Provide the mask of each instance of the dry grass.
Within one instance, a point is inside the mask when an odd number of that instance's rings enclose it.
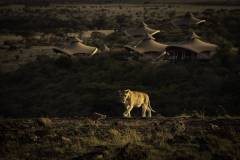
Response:
[[[178,118],[166,120],[167,119],[149,120],[136,120],[140,125],[135,124],[136,128],[132,128],[134,123],[126,123],[124,128],[113,128],[112,124],[117,123],[112,120],[101,122],[97,128],[87,128],[83,124],[79,129],[78,123],[86,123],[86,120],[63,120],[64,123],[59,120],[53,120],[54,124],[48,133],[43,132],[45,128],[40,128],[34,123],[30,121],[19,122],[21,120],[7,121],[1,122],[0,127],[10,128],[14,127],[18,132],[13,132],[7,129],[3,131],[3,137],[4,142],[0,142],[1,144],[0,152],[4,159],[39,159],[39,157],[46,159],[71,159],[78,156],[84,159],[93,159],[99,157],[103,159],[114,159],[118,160],[127,159],[133,159],[140,155],[139,159],[157,159],[161,157],[164,159],[182,159],[186,160],[195,159],[199,159],[199,152],[203,153],[201,159],[211,160],[212,159],[233,159],[240,156],[238,145],[240,140],[236,124],[239,125],[239,120],[230,119],[210,121],[197,119],[184,120],[192,123],[198,121],[198,123],[187,126],[187,130],[181,131],[176,129],[183,127]],[[217,129],[208,129],[212,124],[218,125]],[[37,136],[37,140],[30,139]],[[22,130],[25,126],[29,129]],[[230,122],[234,125],[229,126]],[[155,125],[149,125],[150,122]],[[200,131],[198,127],[202,127]],[[105,126],[108,122],[108,127]],[[146,121],[148,122],[146,126]]]
[[[105,141],[99,139],[95,136],[89,136],[91,137],[81,138],[82,145],[83,144],[85,146],[93,146],[102,145],[106,144]]]
[[[122,133],[116,129],[111,129],[108,131],[110,135],[110,143],[118,145],[124,145],[128,143],[140,143],[142,139],[142,135],[135,130],[133,129],[128,129]]]
[[[151,143],[158,147],[165,146],[169,140],[171,140],[174,138],[174,134],[173,136],[172,133],[165,129],[160,130],[162,131],[156,132],[153,134],[152,133],[151,140],[152,142]]]

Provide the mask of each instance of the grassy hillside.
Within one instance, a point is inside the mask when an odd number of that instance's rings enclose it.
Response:
[[[22,4],[41,5],[46,5],[58,3],[82,3],[87,4],[91,3],[98,4],[121,3],[127,3],[140,4],[145,3],[143,4],[166,3],[185,3],[183,4],[189,3],[200,4],[198,3],[205,4],[235,4],[239,1],[235,0],[228,1],[222,0],[182,0],[142,0],[36,0],[32,2],[32,1],[29,2],[25,0],[2,0],[2,2],[0,4],[17,4],[15,3]]]
[[[0,130],[1,128],[0,142],[1,146],[0,150],[1,158],[6,159],[28,159],[37,160],[39,159],[46,160],[50,159],[75,160],[155,160],[160,158],[164,160],[182,159],[187,160],[217,160],[222,159],[231,160],[238,159],[240,155],[239,144],[240,144],[239,129],[240,119],[208,119],[204,120],[198,119],[171,118],[157,119],[131,119],[127,120],[121,119],[108,119],[95,121],[85,118],[68,118],[62,119],[56,118],[49,121],[48,126],[44,126],[35,119],[10,119],[0,120]]]
[[[5,117],[31,117],[47,115],[50,116],[62,116],[85,115],[94,112],[100,112],[112,116],[121,116],[123,107],[119,100],[117,93],[118,89],[124,89],[129,88],[135,90],[140,90],[149,93],[153,107],[161,114],[166,115],[174,115],[183,113],[202,112],[211,115],[227,114],[238,115],[240,104],[239,96],[240,88],[239,82],[240,78],[239,37],[239,10],[221,10],[207,9],[197,16],[208,20],[204,25],[183,30],[171,29],[168,25],[169,19],[160,20],[158,14],[155,18],[146,12],[146,22],[154,28],[161,28],[161,34],[156,39],[163,43],[168,42],[180,42],[191,30],[201,34],[202,39],[219,45],[219,49],[217,54],[211,61],[205,62],[198,61],[190,62],[168,63],[154,63],[150,61],[144,61],[133,55],[129,61],[127,53],[111,54],[108,56],[97,56],[91,59],[81,58],[72,60],[65,57],[56,58],[52,59],[47,57],[40,58],[35,62],[25,65],[15,72],[4,74],[0,74],[0,116]],[[88,29],[98,25],[101,28],[112,28],[115,26],[122,26],[129,27],[138,24],[137,20],[126,15],[121,15],[122,11],[117,12],[115,16],[109,15],[108,21],[100,21],[106,18],[106,14],[98,15],[95,20],[87,20],[82,14],[79,18],[79,8],[72,9],[67,7],[66,8],[25,8],[21,9],[16,13],[25,13],[24,23],[20,23],[21,16],[15,14],[12,9],[7,9],[2,12],[2,17],[1,22],[2,32],[10,33],[17,32],[24,34],[29,34],[40,30],[48,32],[54,31],[63,35],[68,31],[79,32],[81,26]],[[101,46],[105,43],[111,47],[124,45],[130,40],[117,32],[105,38],[98,38],[88,44],[95,46]],[[88,7],[82,5],[81,9],[86,10],[85,14],[90,11]],[[13,63],[18,63],[22,60],[21,56]],[[62,17],[55,16],[62,12],[64,16]],[[156,8],[152,12],[162,12]],[[97,10],[101,7],[97,5]],[[234,52],[230,49],[234,47]],[[49,10],[44,13],[45,9]],[[92,16],[96,15],[96,11]],[[133,14],[129,11],[129,15]],[[53,15],[53,19],[49,15]]]

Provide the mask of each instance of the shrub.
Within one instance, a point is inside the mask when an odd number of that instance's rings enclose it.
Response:
[[[58,67],[64,68],[68,68],[72,66],[72,62],[71,58],[64,56],[60,56],[62,57],[57,58],[55,62]]]

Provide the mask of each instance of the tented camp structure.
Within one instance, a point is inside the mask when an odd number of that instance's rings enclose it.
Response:
[[[160,30],[153,29],[148,26],[144,21],[143,24],[143,28],[146,33],[152,36],[160,32]]]
[[[141,38],[145,36],[147,34],[151,35],[152,36],[160,32],[160,30],[158,30],[151,28],[145,23],[143,22],[141,26],[140,27],[127,29],[123,32],[128,36],[135,38]]]
[[[132,46],[133,45],[126,45],[125,48],[131,51],[132,51],[142,54],[157,54],[157,55],[161,54],[166,50],[164,49],[168,46],[160,43],[154,40],[156,39],[151,36],[152,35],[146,34],[144,39],[138,42],[137,44]]]
[[[173,24],[177,26],[191,26],[200,24],[206,22],[206,20],[202,20],[195,17],[192,13],[188,12],[184,15],[185,16],[179,17],[177,18],[172,21]]]
[[[181,44],[177,45],[170,45],[167,47],[166,48],[166,55],[168,55],[169,59],[172,60],[185,60],[198,59],[205,60],[209,59],[216,53],[217,45],[202,41],[199,36],[194,33],[193,32],[189,39],[185,42]]]
[[[69,56],[78,55],[82,55],[91,56],[97,53],[98,52],[98,48],[90,46],[88,46],[84,44],[83,44],[82,40],[78,39],[79,38],[74,38],[67,47],[63,48],[53,47],[53,50],[56,52],[62,53]]]

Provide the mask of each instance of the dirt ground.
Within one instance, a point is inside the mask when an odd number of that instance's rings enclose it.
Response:
[[[13,71],[26,64],[34,61],[39,57],[43,56],[56,57],[57,57],[57,54],[53,52],[52,47],[53,46],[34,46],[28,49],[24,48],[21,49],[11,50],[0,49],[0,71],[2,72],[6,72]]]
[[[201,12],[207,9],[212,9],[216,10],[225,9],[230,10],[235,9],[239,9],[240,7],[239,5],[232,6],[224,5],[202,5],[180,4],[143,4],[145,5],[139,4],[106,4],[102,5],[90,4],[83,5],[85,4],[75,5],[59,4],[57,5],[51,5],[47,7],[33,7],[29,8],[32,12],[31,14],[33,15],[41,13],[45,13],[47,12],[52,15],[56,13],[58,17],[66,20],[70,17],[74,16],[83,15],[87,19],[93,19],[100,15],[106,15],[106,17],[110,17],[118,15],[123,15],[130,16],[134,19],[143,21],[144,17],[150,17],[153,19],[158,20],[164,18],[168,18],[169,12],[176,11],[176,16],[181,15],[185,15],[186,11],[193,12]],[[2,10],[14,10],[20,13],[24,14],[24,6],[18,5],[12,5],[14,6],[1,7]]]
[[[148,119],[135,118],[127,119],[117,118],[97,119],[85,117],[77,117],[75,118],[58,118],[32,119],[4,119],[0,120],[0,159],[72,159],[76,160],[89,159],[131,159],[135,160],[158,159],[235,159],[239,159],[240,155],[240,119],[236,118],[200,118],[182,117],[164,118],[164,117]]]

